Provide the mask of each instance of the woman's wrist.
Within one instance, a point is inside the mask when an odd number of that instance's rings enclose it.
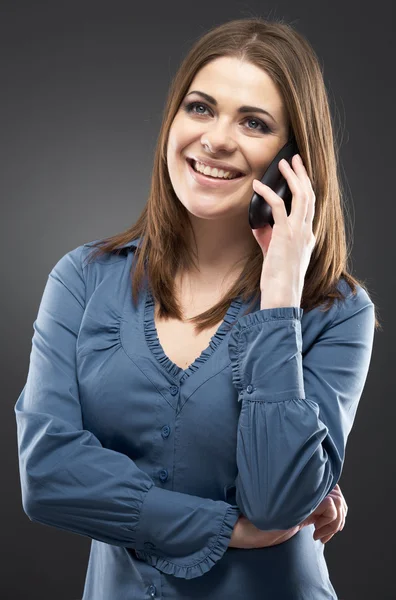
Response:
[[[238,536],[240,527],[240,523],[241,515],[240,515],[237,520],[234,526],[228,547],[240,547],[237,545],[238,541]]]
[[[271,531],[260,530],[243,515],[241,514],[235,524],[230,540],[229,547],[248,549],[260,548],[267,547],[283,543],[295,535],[302,528],[301,524],[287,530],[269,530]]]

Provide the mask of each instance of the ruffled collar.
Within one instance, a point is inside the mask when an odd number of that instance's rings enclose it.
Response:
[[[222,322],[217,330],[210,340],[209,345],[186,369],[183,369],[170,360],[164,351],[160,343],[154,317],[155,302],[150,289],[147,287],[144,311],[144,330],[147,343],[152,353],[164,368],[174,377],[178,377],[180,382],[188,377],[210,358],[220,345],[226,335],[231,329],[232,325],[238,316],[243,305],[243,300],[239,297],[232,300]]]

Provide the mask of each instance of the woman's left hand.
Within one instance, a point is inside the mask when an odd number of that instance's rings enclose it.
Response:
[[[263,184],[257,179],[253,180],[253,189],[265,199],[271,207],[274,221],[273,229],[269,224],[251,231],[263,252],[263,264],[260,283],[261,293],[261,309],[282,306],[300,306],[305,277],[316,240],[312,230],[316,197],[312,185],[302,161],[297,154],[292,157],[292,166],[285,160],[279,162],[279,170],[285,178],[292,194],[292,205],[290,215],[287,215],[285,204],[282,198],[269,187]]]
[[[339,485],[337,483],[335,488],[326,496],[313,513],[298,526],[301,528],[307,525],[314,524],[315,528],[314,539],[319,539],[324,543],[328,542],[336,533],[344,528],[348,507]]]

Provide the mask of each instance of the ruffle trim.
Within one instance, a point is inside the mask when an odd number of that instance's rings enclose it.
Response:
[[[151,290],[147,288],[145,305],[144,320],[144,328],[146,340],[149,348],[160,363],[173,377],[177,377],[182,374],[179,380],[181,382],[193,373],[204,363],[205,363],[217,348],[236,320],[243,304],[242,299],[239,297],[232,300],[223,321],[211,339],[207,348],[203,350],[199,357],[196,358],[193,363],[184,370],[174,363],[165,353],[160,343],[154,319],[154,299],[152,295]]]
[[[264,322],[278,320],[291,320],[296,319],[301,320],[304,312],[302,308],[293,306],[289,307],[278,307],[267,309],[263,309],[252,312],[239,318],[232,331],[228,341],[228,349],[231,362],[233,386],[240,392],[245,388],[245,383],[242,378],[240,365],[241,353],[239,346],[240,336],[243,331],[257,325],[262,325]]]
[[[150,565],[165,573],[179,578],[190,579],[202,576],[207,572],[221,559],[228,547],[235,524],[240,514],[240,510],[237,507],[231,506],[227,508],[220,532],[209,552],[202,558],[198,558],[196,562],[185,565],[172,562],[162,557],[140,550],[134,550],[138,559],[143,560]]]

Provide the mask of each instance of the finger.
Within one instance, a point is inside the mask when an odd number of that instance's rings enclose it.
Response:
[[[342,520],[340,528],[340,531],[342,531],[345,525],[346,517],[346,510],[344,502],[342,505]]]
[[[305,197],[307,199],[306,204],[305,222],[312,227],[315,211],[315,206],[316,198],[311,181],[306,170],[300,155],[293,156],[293,166],[299,177],[303,185]],[[301,160],[297,160],[299,156]]]
[[[285,160],[279,162],[279,169],[286,179],[290,189],[293,195],[291,212],[290,217],[293,222],[300,224],[305,222],[309,203],[309,198],[311,197],[308,186],[309,179],[302,161],[300,161],[297,155],[294,155],[292,159],[292,166]]]
[[[323,544],[327,543],[333,536],[335,534],[330,534],[332,535],[325,536],[319,539],[321,540]]]
[[[340,498],[341,500],[346,514],[348,510],[348,506],[345,499],[341,491],[336,491],[335,489],[330,492],[329,496],[332,496]]]
[[[288,218],[285,203],[281,197],[277,194],[268,186],[264,184],[260,181],[255,178],[252,183],[254,191],[263,197],[267,201],[271,208],[274,220],[274,224],[286,226]]]
[[[322,512],[319,516],[318,520],[323,524],[331,523],[338,517],[339,511],[340,499],[336,496],[328,495],[321,504],[323,504],[323,508]]]
[[[329,495],[334,494],[338,496],[343,497],[343,495],[340,487],[337,483],[334,488],[329,493]]]
[[[340,498],[341,499],[342,511],[342,520],[340,528],[340,531],[344,528],[345,524],[345,522],[348,510],[348,506],[342,493],[341,490],[337,484],[330,494]]]
[[[308,206],[306,215],[305,220],[306,225],[313,229],[313,223],[315,215],[316,198],[314,192],[311,192],[311,194],[309,198]]]
[[[300,154],[296,154],[298,155],[293,156],[292,163],[293,167],[299,178],[308,196],[313,192],[313,188],[312,183],[309,177],[305,167],[304,163]]]
[[[327,517],[319,517],[315,523],[315,527],[316,531],[320,531],[322,533],[334,533],[338,531],[342,523],[342,512],[338,506],[335,512],[331,518]]]
[[[335,500],[335,504],[337,509],[337,518],[334,523],[335,528],[336,526],[336,531],[338,531],[341,529],[344,519],[344,513],[345,515],[343,500],[342,498],[338,498]]]
[[[322,524],[317,523],[315,527],[315,534],[319,537],[328,534],[334,534],[341,530],[342,525],[344,517],[344,511],[341,501],[337,511],[337,517],[330,523]]]
[[[317,520],[317,516],[314,514],[310,514],[301,524],[301,526],[307,526],[313,524],[315,524]]]
[[[328,535],[334,535],[339,532],[339,528],[335,526],[331,525],[332,526],[328,525],[318,529],[315,529],[315,531],[313,535],[314,539],[318,539]]]

